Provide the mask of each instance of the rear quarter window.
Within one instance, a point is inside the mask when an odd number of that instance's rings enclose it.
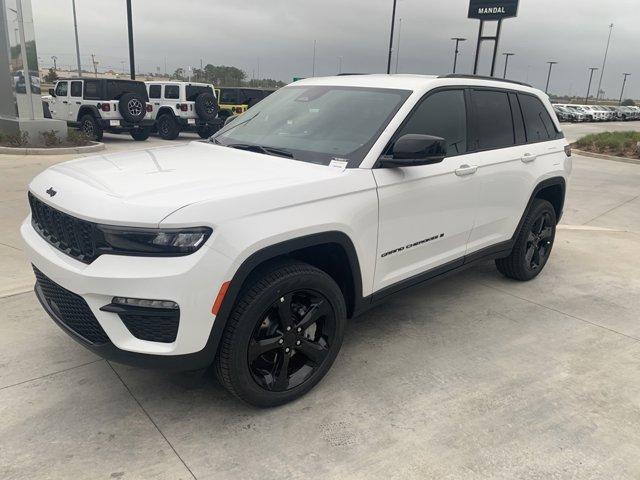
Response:
[[[100,98],[99,81],[85,80],[84,83],[84,98],[91,100],[99,100]]]
[[[126,93],[135,93],[142,97],[144,101],[148,101],[148,96],[146,87],[143,82],[115,80],[107,80],[106,84],[107,86],[107,94],[110,100],[116,100]]]
[[[214,95],[213,88],[206,86],[200,86],[186,85],[186,101],[194,101],[200,94],[204,93],[208,93]]]
[[[541,100],[531,95],[522,94],[518,94],[519,99],[524,119],[528,142],[542,142],[556,139],[560,135],[547,110]]]

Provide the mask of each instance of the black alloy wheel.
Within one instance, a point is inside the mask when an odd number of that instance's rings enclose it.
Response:
[[[532,280],[542,271],[550,257],[555,237],[557,221],[555,209],[548,201],[537,198],[533,202],[518,233],[513,249],[508,257],[498,259],[494,262],[500,273],[509,278],[521,281]]]
[[[236,397],[252,405],[260,407],[272,407],[292,401],[308,392],[325,376],[337,356],[341,346],[346,322],[346,305],[341,289],[327,273],[308,264],[284,259],[282,263],[267,265],[258,268],[250,277],[236,299],[225,326],[215,361],[215,368],[218,379],[225,388]]]
[[[554,226],[549,212],[543,212],[536,220],[533,224],[527,238],[527,242],[525,260],[530,270],[535,271],[544,265],[550,253],[554,234]]]
[[[90,114],[86,114],[80,119],[79,126],[79,130],[89,139],[95,141],[100,141],[103,137],[103,131],[96,120],[94,116]]]
[[[298,290],[284,295],[273,303],[258,322],[249,343],[248,354],[248,361],[252,376],[258,385],[267,390],[280,392],[292,389],[302,384],[321,366],[327,357],[336,332],[336,319],[327,299],[320,293],[308,290]]]

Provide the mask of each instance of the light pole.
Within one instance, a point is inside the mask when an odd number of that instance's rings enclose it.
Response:
[[[547,81],[545,91],[548,95],[549,83],[550,85],[551,72],[553,65],[557,64],[559,62],[552,61],[548,61],[550,62],[546,62],[549,64],[549,68]]]
[[[401,38],[401,34],[402,18],[398,18],[398,27],[397,46],[396,57],[395,70],[396,75],[398,72],[400,50],[401,42],[400,44]]]
[[[614,25],[613,23],[609,25],[609,34],[606,47],[601,73],[599,81],[597,95],[596,94],[596,99],[600,99],[600,94],[603,77],[606,65],[607,58],[613,27],[614,29]]]
[[[130,72],[130,77],[133,81],[135,78],[135,64],[134,53],[133,32],[132,13],[131,0],[126,0],[127,16],[128,34],[129,50]]]
[[[458,37],[454,37],[450,39],[454,41],[455,41],[454,60],[453,67],[453,71],[452,73],[456,74],[457,64],[457,60],[459,53],[459,46],[460,42],[462,42],[466,41],[466,38]]]
[[[342,72],[342,66],[343,56],[339,56],[338,59],[338,74],[341,74]]]
[[[313,50],[312,71],[312,77],[315,77],[316,56],[317,43],[316,39],[315,41],[314,39]]]
[[[507,70],[509,58],[510,56],[514,56],[516,54],[512,53],[503,53],[503,54],[505,57],[505,62],[503,78],[506,79],[507,75]]]
[[[395,22],[396,10],[397,4],[397,0],[393,0],[393,6],[391,24],[391,28],[389,44],[388,62],[387,67],[387,74],[391,74],[391,66],[393,47],[393,41]]]
[[[57,71],[57,56],[53,55],[54,56],[51,56],[52,61],[53,59],[54,65],[54,71]]]
[[[623,73],[624,77],[622,87],[620,96],[619,105],[622,105],[623,98],[625,86],[626,86],[627,77],[631,75],[630,73]]]
[[[74,23],[75,41],[76,51],[78,76],[81,77],[82,75],[81,64],[79,44],[78,31],[76,11],[75,0],[72,0],[73,19]]]
[[[587,94],[585,100],[585,105],[588,104],[589,97],[590,91],[590,87],[591,85],[594,72],[598,70],[598,68],[596,67],[589,67],[590,73],[589,79],[588,86]]]

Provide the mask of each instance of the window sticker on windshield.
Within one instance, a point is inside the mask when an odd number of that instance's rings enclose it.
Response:
[[[329,167],[341,169],[342,171],[346,169],[348,162],[347,160],[339,158],[333,158],[330,163]]]

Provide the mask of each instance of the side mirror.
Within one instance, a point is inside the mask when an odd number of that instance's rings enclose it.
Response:
[[[390,168],[406,166],[416,166],[433,164],[442,162],[447,154],[447,144],[446,140],[440,137],[418,134],[408,134],[401,137],[394,143],[391,157],[382,158],[381,162],[382,166]]]
[[[54,88],[49,88],[48,93],[49,91],[49,95],[53,96],[51,97],[56,97],[55,91]]]

